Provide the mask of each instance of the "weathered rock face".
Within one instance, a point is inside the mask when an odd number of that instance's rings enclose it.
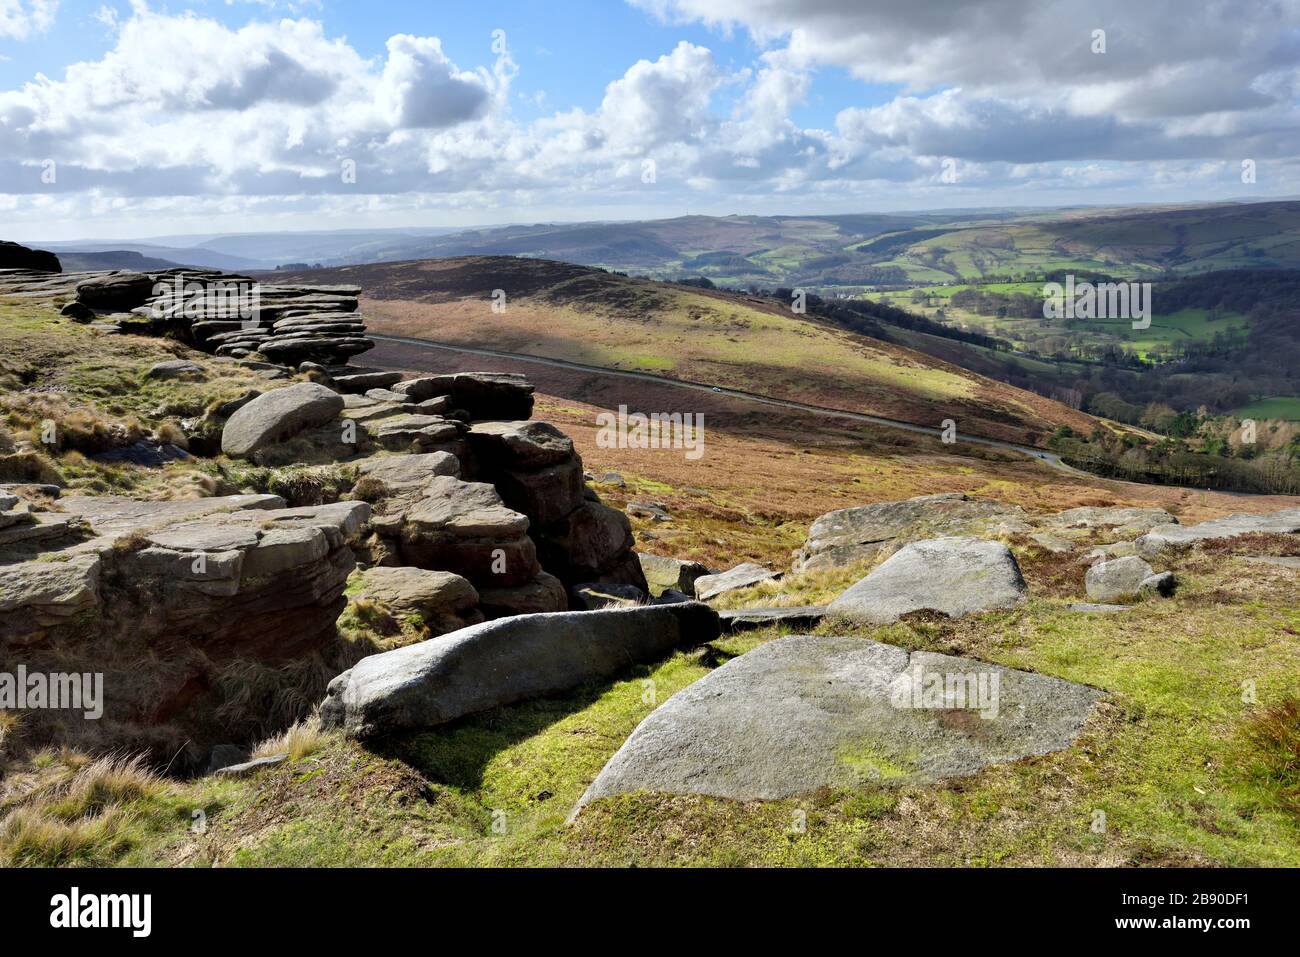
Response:
[[[795,571],[806,571],[844,566],[887,555],[906,542],[927,538],[983,532],[1003,522],[1024,520],[1024,509],[996,502],[972,500],[962,493],[946,493],[893,502],[887,502],[838,510],[823,515],[812,524],[806,543],[796,557]]]
[[[643,721],[588,788],[578,807],[603,797],[640,790],[684,794],[702,794],[741,800],[788,798],[825,788],[887,783],[913,783],[971,774],[989,765],[1069,748],[1102,694],[1094,688],[954,656],[917,652],[858,638],[792,636],[772,641],[734,659],[671,697]]]
[[[483,624],[415,645],[366,658],[331,683],[320,713],[323,724],[363,738],[432,727],[501,705],[567,690],[585,682],[613,675],[633,663],[655,660],[682,646],[706,642],[718,636],[717,615],[709,608],[695,603],[674,605],[513,617]]]
[[[1000,543],[972,538],[950,537],[914,543],[904,547],[833,601],[828,608],[829,615],[877,624],[888,624],[911,611],[934,610],[953,617],[1013,606],[1024,598],[1026,587],[1018,565],[1010,550]]]
[[[432,634],[437,635],[453,631],[483,621],[483,615],[478,610],[479,594],[468,580],[454,573],[405,567],[373,567],[360,574],[360,596],[381,606],[398,616],[419,615]]]
[[[625,583],[646,590],[646,585],[633,549],[634,543],[630,523],[624,514],[598,502],[587,501],[564,519],[541,530],[537,536],[539,552],[544,566],[569,586],[586,583]]]
[[[422,497],[398,517],[398,550],[405,564],[436,570],[455,570],[482,588],[518,586],[531,581],[541,571],[535,545],[527,533],[529,524],[526,516],[505,507],[495,489],[490,484],[465,482],[450,476],[436,476],[424,486]]]
[[[697,577],[694,582],[694,590],[697,598],[705,602],[726,592],[752,586],[779,577],[776,573],[754,563],[743,563],[725,572]]]
[[[569,605],[565,587],[557,578],[543,571],[530,581],[518,586],[485,588],[480,591],[480,609],[486,619],[494,619],[520,615],[559,612],[567,610]]]
[[[1136,597],[1143,582],[1154,575],[1152,567],[1138,556],[1128,556],[1093,564],[1086,573],[1085,584],[1088,597],[1097,602],[1107,602]]]
[[[315,383],[301,383],[267,392],[244,405],[229,418],[222,432],[222,452],[233,457],[247,457],[275,443],[292,437],[308,429],[323,426],[335,420],[344,409],[344,401],[336,392]]]
[[[1225,539],[1252,533],[1279,534],[1300,532],[1300,508],[1292,508],[1262,515],[1235,515],[1190,526],[1159,526],[1138,539],[1136,543],[1139,556],[1153,559],[1165,551],[1188,547],[1205,540]]]
[[[191,752],[179,764],[198,760],[205,743],[258,734],[270,719],[272,702],[257,699],[258,675],[301,666],[335,650],[335,621],[345,604],[344,589],[355,564],[351,547],[368,519],[368,506],[358,501],[291,510],[278,497],[248,495],[190,501],[143,502],[117,497],[63,497],[58,514],[78,533],[49,541],[27,541],[0,554],[0,659],[22,662],[29,670],[103,673],[103,721],[89,728],[77,714],[35,711],[23,718],[31,742],[95,741],[106,747],[151,751],[167,761],[183,747]],[[281,675],[260,684],[270,695],[288,679]]]
[[[13,242],[0,241],[0,270],[28,270],[41,272],[62,273],[62,268],[60,262],[54,253],[30,248]]]

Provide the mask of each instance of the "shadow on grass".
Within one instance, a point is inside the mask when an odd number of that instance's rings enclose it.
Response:
[[[496,755],[542,733],[556,723],[591,706],[617,683],[651,674],[652,666],[636,666],[605,681],[588,683],[564,694],[521,702],[457,720],[434,730],[384,740],[372,746],[376,753],[407,764],[428,779],[471,791],[482,789],[485,769]]]

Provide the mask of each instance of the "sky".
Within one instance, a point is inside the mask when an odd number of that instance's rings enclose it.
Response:
[[[201,0],[194,2],[0,0],[0,238],[34,241],[275,230],[474,226],[506,223],[659,218],[691,214],[805,214],[1011,206],[1108,205],[1300,196],[1300,0],[695,0],[424,0]]]

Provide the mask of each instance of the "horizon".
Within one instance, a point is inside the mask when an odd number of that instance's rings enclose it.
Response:
[[[804,211],[791,211],[765,214],[751,213],[708,214],[690,213],[641,219],[547,219],[474,224],[454,227],[419,224],[406,226],[342,227],[323,229],[254,229],[223,232],[206,232],[110,236],[99,238],[80,236],[68,239],[50,239],[18,236],[12,240],[27,245],[44,243],[53,246],[69,247],[81,243],[100,245],[116,242],[163,246],[193,239],[193,246],[217,240],[245,236],[301,235],[343,235],[355,233],[410,233],[431,232],[440,235],[511,228],[530,228],[540,226],[610,225],[663,222],[696,217],[723,219],[732,218],[799,219],[886,215],[953,215],[970,213],[973,219],[996,212],[1035,213],[1085,210],[1101,212],[1144,209],[1239,205],[1258,205],[1300,202],[1300,196],[1280,196],[1257,199],[1230,198],[1210,201],[1191,201],[1179,203],[1079,204],[1031,206],[940,207],[928,209],[904,209],[894,210],[862,209],[853,211],[821,214]],[[64,247],[63,252],[75,251]],[[182,242],[177,248],[186,248]]]

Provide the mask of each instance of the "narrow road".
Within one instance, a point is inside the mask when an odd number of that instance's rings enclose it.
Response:
[[[942,438],[942,430],[885,417],[837,409],[773,397],[736,389],[724,388],[642,372],[622,370],[524,354],[480,348],[449,345],[422,338],[388,335],[369,332],[369,337],[378,341],[549,366],[574,371],[647,381],[657,384],[710,393],[817,415],[867,423]],[[1074,468],[1066,464],[1055,454],[1031,447],[959,433],[959,442],[979,445],[1022,454],[1033,458],[1069,475],[1096,480],[1100,477]]]

